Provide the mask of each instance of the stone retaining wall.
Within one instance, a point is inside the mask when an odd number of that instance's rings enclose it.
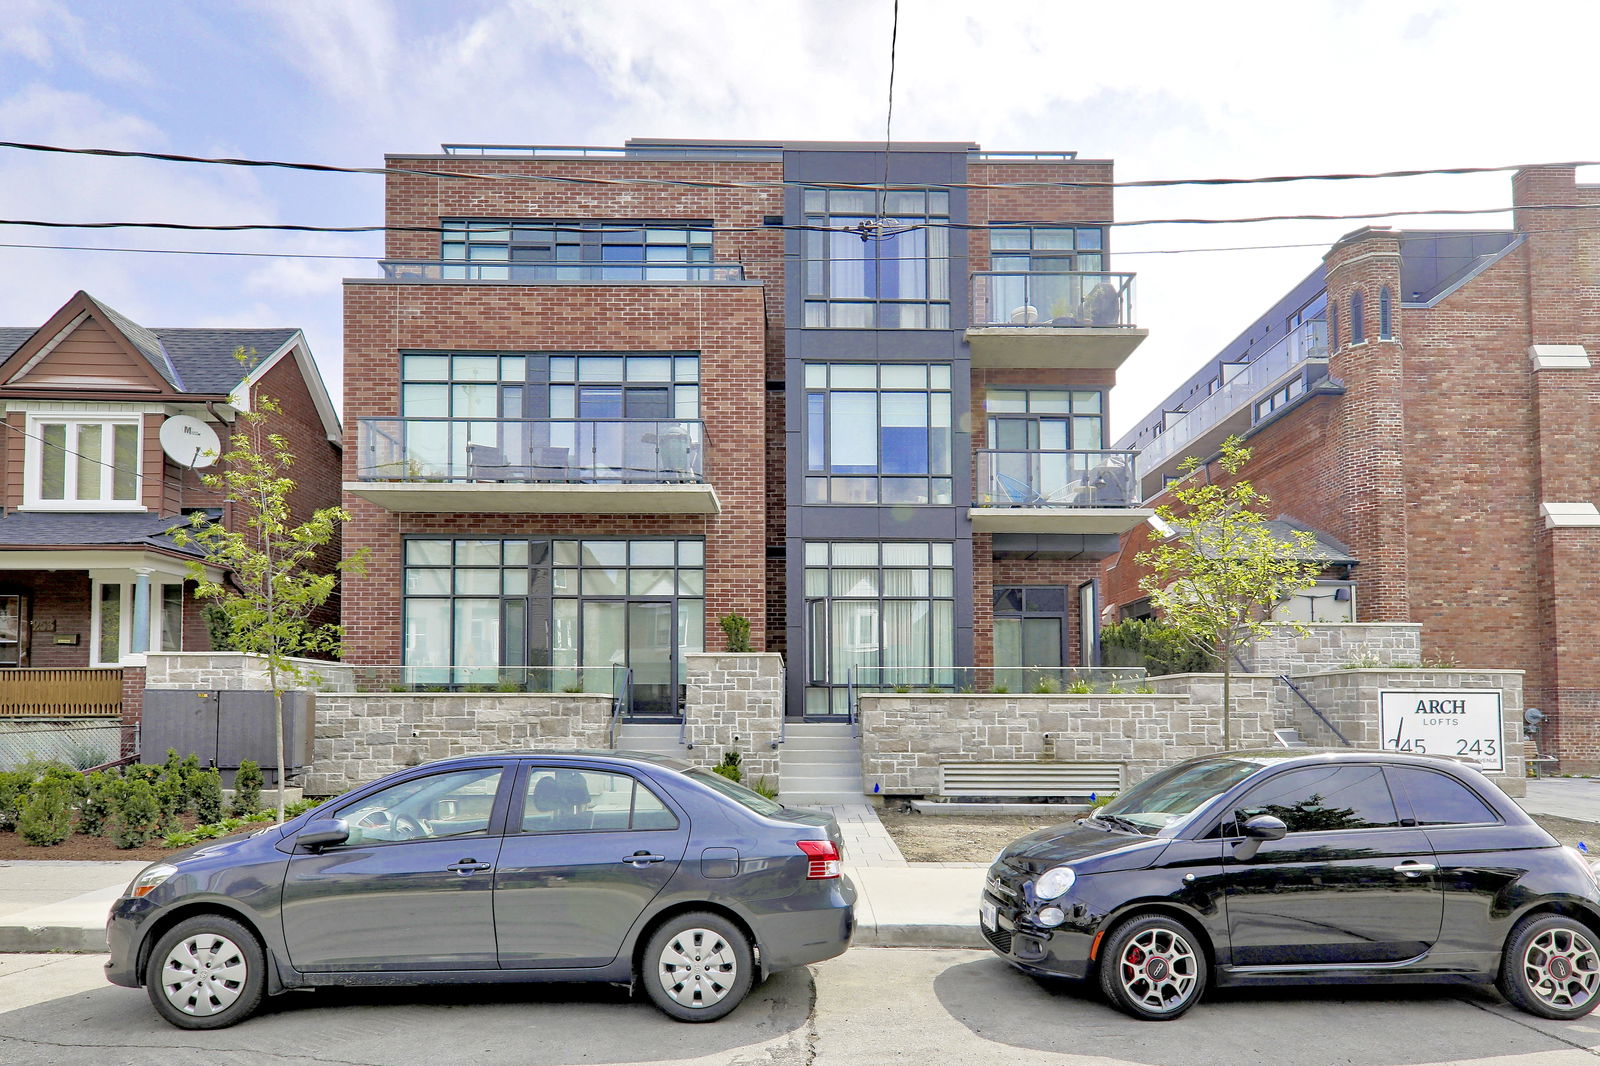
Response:
[[[764,778],[775,788],[779,782],[779,752],[774,748],[780,734],[784,708],[784,664],[778,653],[687,653],[683,655],[686,688],[684,735],[691,747],[688,757],[707,765],[715,765],[729,749],[740,753],[745,783],[753,784]]]
[[[265,657],[256,654],[235,652],[153,652],[147,654],[145,688],[185,690],[231,690],[264,691],[270,688]],[[306,673],[306,683],[289,687],[310,687],[322,692],[347,692],[353,690],[353,668],[347,664],[322,660],[292,658],[291,662]]]
[[[946,762],[1121,762],[1125,788],[1164,765],[1221,748],[1220,675],[1177,675],[1167,680],[1174,691],[1150,694],[864,695],[859,698],[864,782],[869,793],[877,786],[884,795],[930,795],[939,791],[939,765]],[[1235,747],[1259,747],[1269,743],[1273,719],[1263,680],[1254,678],[1236,686],[1232,728]],[[1200,700],[1189,696],[1183,678],[1200,678]],[[1205,702],[1214,688],[1216,699]]]
[[[404,693],[386,694],[322,693],[317,701],[312,767],[303,785],[307,795],[333,795],[404,767],[451,756],[503,750],[604,748],[608,746],[612,700],[607,694],[470,694]]]
[[[1499,689],[1502,694],[1504,773],[1487,775],[1512,797],[1526,794],[1526,766],[1522,741],[1522,670],[1426,669],[1368,669],[1338,670],[1293,677],[1295,684],[1355,747],[1380,747],[1379,693],[1384,690],[1409,689]],[[1305,738],[1312,743],[1339,746],[1339,741],[1302,705],[1296,723]]]
[[[1276,627],[1272,635],[1259,639],[1241,651],[1240,659],[1251,672],[1274,675],[1312,672],[1320,667],[1343,667],[1355,662],[1366,662],[1376,666],[1420,663],[1421,657],[1421,623],[1359,623],[1314,623],[1306,626],[1307,633],[1303,635],[1286,626]]]

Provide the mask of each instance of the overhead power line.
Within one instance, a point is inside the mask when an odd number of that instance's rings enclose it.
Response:
[[[747,181],[631,177],[621,178],[543,174],[512,174],[413,167],[362,167],[237,157],[202,157],[183,154],[101,148],[80,148],[24,142],[0,141],[0,147],[32,152],[140,159],[168,162],[375,176],[403,175],[459,180],[526,181],[576,185],[627,185],[727,189],[773,189],[787,186],[877,191],[883,186],[870,184],[787,180]],[[1071,181],[896,183],[891,189],[918,190],[940,189],[987,190],[1064,188],[1069,189],[1099,189],[1270,184],[1306,181],[1352,181],[1500,173],[1525,169],[1578,167],[1600,165],[1600,161],[1577,161],[1421,168],[1373,172],[1340,172],[1255,176],[1223,176],[1123,181]],[[620,158],[629,162],[679,162],[645,155]],[[553,157],[531,157],[530,161],[548,160]]]
[[[904,226],[905,231],[917,229],[944,229],[970,231],[1004,231],[1046,226],[1087,225],[1122,228],[1162,225],[1227,225],[1295,221],[1351,221],[1420,216],[1457,216],[1499,214],[1517,211],[1600,209],[1600,203],[1506,205],[1484,208],[1427,208],[1344,213],[1315,213],[1281,214],[1224,218],[1186,217],[1064,222],[1060,219],[979,223],[925,222]],[[390,232],[440,234],[462,232],[438,226],[383,225],[328,226],[304,224],[267,223],[209,224],[132,221],[75,222],[25,219],[0,219],[0,225],[63,229],[153,229],[210,232],[253,232],[371,233]],[[856,234],[858,228],[787,224],[779,225],[713,227],[711,232],[722,234],[774,231],[803,231]],[[556,229],[560,227],[540,225],[540,229]]]

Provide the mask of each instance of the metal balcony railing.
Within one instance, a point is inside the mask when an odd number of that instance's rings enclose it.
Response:
[[[386,280],[425,283],[444,281],[499,281],[529,283],[677,282],[707,284],[745,281],[742,265],[726,263],[673,263],[669,262],[633,263],[591,262],[552,263],[516,263],[497,261],[388,259],[379,261]]]
[[[1132,327],[1134,323],[1134,273],[1013,271],[990,271],[973,273],[971,326],[1062,327]]]
[[[570,419],[516,420],[428,418],[360,418],[357,436],[357,474],[361,481],[444,482],[494,482],[518,484],[694,484],[703,482],[703,424],[697,420],[592,420]]]
[[[977,452],[977,477],[974,500],[975,507],[1026,507],[1035,508],[1128,507],[1140,500],[1135,477],[1135,453],[1119,451],[986,450]]]
[[[1140,477],[1150,473],[1177,456],[1179,452],[1232,415],[1249,405],[1271,386],[1293,376],[1294,371],[1328,359],[1328,334],[1326,321],[1315,320],[1303,323],[1287,334],[1194,406],[1141,450],[1138,463]]]

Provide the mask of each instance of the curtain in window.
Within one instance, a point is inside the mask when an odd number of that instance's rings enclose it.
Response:
[[[835,601],[832,606],[831,646],[832,682],[842,685],[849,682],[851,667],[875,667],[879,660],[879,603],[875,601]]]
[[[887,600],[884,604],[884,684],[924,685],[930,682],[927,667],[934,665],[927,662],[930,640],[930,606],[927,600]]]
[[[876,395],[869,392],[834,392],[831,397],[830,426],[830,440],[834,473],[875,473],[878,469],[878,420],[876,408]]]

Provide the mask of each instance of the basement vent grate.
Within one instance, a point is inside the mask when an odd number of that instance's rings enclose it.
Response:
[[[955,797],[1080,797],[1086,799],[1092,794],[1107,795],[1121,790],[1122,765],[1114,762],[983,762],[979,763],[947,763],[940,766],[940,795]]]

